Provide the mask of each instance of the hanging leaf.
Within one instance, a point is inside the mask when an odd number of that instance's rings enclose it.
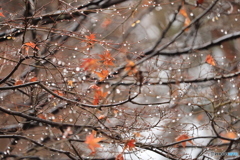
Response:
[[[192,138],[193,137],[191,137],[186,134],[183,134],[174,139],[178,142],[179,141],[181,141]],[[186,141],[181,143],[184,148],[186,147]],[[193,144],[192,140],[187,141],[192,144]]]
[[[98,105],[101,99],[105,98],[106,97],[108,93],[106,92],[101,91],[103,90],[97,89],[99,90],[95,90],[93,103],[94,105]]]
[[[96,148],[100,148],[101,146],[101,145],[97,143],[99,142],[105,139],[106,138],[95,137],[96,135],[96,131],[93,130],[91,134],[87,136],[86,137],[85,143],[89,146],[87,147],[92,151],[91,155],[92,154],[96,153]]]
[[[37,81],[37,77],[33,77],[28,80],[31,82],[36,82]]]
[[[213,66],[216,66],[216,62],[215,61],[211,55],[207,55],[205,61],[209,64]]]
[[[123,154],[121,153],[122,154],[118,154],[115,159],[116,160],[124,160]]]
[[[128,73],[128,75],[133,75],[137,73],[137,68],[136,70],[135,63],[134,62],[130,60],[129,62],[128,60],[128,63],[125,68],[125,71],[129,72]]]
[[[73,81],[72,80],[68,80],[67,84],[68,82],[68,86],[72,86],[71,87],[73,86]]]
[[[79,66],[85,70],[90,70],[91,71],[96,69],[97,67],[98,69],[99,64],[98,59],[89,58],[85,58],[84,60],[83,58],[83,63]]]
[[[197,6],[198,6],[204,2],[204,0],[197,0],[197,3],[196,1]]]
[[[102,59],[99,60],[102,61],[104,65],[109,66],[113,66],[114,65],[113,61],[115,60],[111,55],[109,51],[105,51],[107,52],[103,52],[105,53],[98,56]]]
[[[85,35],[85,38],[90,41],[95,41],[96,36],[95,35],[97,34],[90,34],[89,36]]]
[[[237,138],[237,136],[236,132],[228,132],[220,135],[223,137],[224,137],[228,138],[233,139]],[[227,140],[221,139],[222,143],[229,143],[229,141]]]
[[[93,73],[97,74],[100,79],[100,81],[102,81],[108,76],[109,72],[108,70],[101,70],[101,72],[95,72]]]
[[[126,142],[123,150],[127,149],[131,150],[135,148],[135,146],[136,140],[134,139],[130,139],[132,140],[127,140],[127,142]]]
[[[23,44],[26,45],[24,46],[31,47],[32,49],[36,49],[39,50],[39,49],[36,45],[36,44],[32,42],[28,42]]]
[[[21,80],[16,80],[15,84],[13,85],[22,85],[23,83],[23,81]]]
[[[184,6],[179,12],[185,19],[184,24],[184,26],[188,26],[191,22],[190,18],[189,17],[185,8]]]
[[[0,11],[0,16],[3,17],[5,17],[3,13],[1,12]]]

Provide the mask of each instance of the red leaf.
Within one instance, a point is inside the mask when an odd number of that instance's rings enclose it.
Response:
[[[1,12],[0,11],[0,16],[3,17],[5,17],[3,13]]]
[[[124,160],[122,152],[121,154],[118,154],[115,159],[116,160]]]
[[[36,45],[35,43],[31,42],[26,42],[28,43],[24,43],[24,45],[32,48],[32,49],[36,49],[39,50],[39,49]]]
[[[192,138],[193,137],[191,137],[186,134],[183,134],[179,136],[174,140],[178,141],[176,142],[181,141]],[[186,147],[186,141],[181,143],[184,148]],[[187,141],[192,144],[193,144],[192,140]]]
[[[21,80],[16,80],[15,84],[13,85],[22,85],[23,83],[23,81]]]
[[[199,6],[199,4],[201,4],[205,1],[203,0],[197,0],[196,4],[197,2],[197,6]]]
[[[89,58],[85,58],[87,59],[83,59],[84,61],[81,65],[80,67],[84,69],[85,70],[93,70],[97,68],[98,68],[99,64],[97,59]]]
[[[91,155],[92,154],[96,153],[96,148],[100,148],[101,146],[101,145],[97,143],[101,141],[106,138],[101,138],[99,137],[95,138],[96,134],[96,131],[93,130],[91,134],[87,136],[86,137],[85,143],[89,146],[87,147],[92,151]]]
[[[93,73],[97,74],[100,79],[100,81],[102,81],[108,76],[109,72],[108,70],[101,70],[101,72],[95,72]]]
[[[127,140],[126,144],[125,142],[124,150],[127,149],[131,150],[136,147],[135,146],[136,140],[135,139],[130,139],[132,140]]]
[[[215,61],[211,55],[207,55],[206,59],[205,60],[207,63],[213,66],[216,66],[216,62]]]
[[[86,39],[90,40],[91,41],[95,41],[95,37],[96,39],[95,35],[97,34],[90,34],[89,36],[85,35]]]
[[[34,82],[37,81],[37,77],[33,77],[29,79],[30,82]]]
[[[111,55],[109,51],[108,51],[104,52],[104,54],[100,55],[99,55],[101,59],[99,60],[104,62],[102,63],[105,65],[113,66],[114,65],[113,61],[115,60]]]

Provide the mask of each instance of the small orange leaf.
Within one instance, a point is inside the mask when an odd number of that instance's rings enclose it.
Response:
[[[63,92],[58,90],[56,90],[52,92],[60,96],[64,96]]]
[[[73,81],[72,80],[68,80],[68,85],[72,87],[73,85]]]
[[[101,70],[101,72],[95,72],[93,73],[97,74],[100,79],[100,81],[102,81],[108,76],[109,72],[108,70]]]
[[[115,159],[116,160],[124,160],[122,152],[121,154],[118,154]]]
[[[221,136],[228,138],[233,139],[237,138],[237,134],[234,132],[228,132],[224,134],[221,134]],[[229,141],[227,140],[221,139],[222,143],[229,143]]]
[[[39,50],[39,49],[36,45],[35,43],[31,42],[26,42],[28,43],[24,43],[24,45],[32,48],[32,49],[36,49]]]
[[[81,65],[80,67],[84,69],[85,70],[93,70],[97,68],[98,68],[99,64],[97,59],[89,58],[85,58],[87,59],[83,59],[84,61]]]
[[[104,28],[108,27],[112,22],[113,21],[109,18],[107,18],[102,22],[101,27]]]
[[[0,16],[3,17],[5,17],[3,13],[1,12],[0,11]]]
[[[34,82],[37,81],[37,77],[33,77],[29,79],[30,82]]]
[[[22,85],[23,83],[23,81],[21,80],[16,80],[15,84],[13,85]]]
[[[113,61],[115,60],[111,55],[109,51],[108,51],[104,52],[104,54],[100,55],[99,55],[101,59],[99,60],[104,62],[102,63],[107,66],[113,66],[114,65]]]
[[[85,143],[89,146],[87,147],[92,151],[91,155],[92,154],[96,153],[96,148],[100,148],[101,146],[101,145],[97,143],[99,142],[105,139],[106,138],[99,137],[95,138],[96,134],[96,131],[93,130],[91,134],[87,136],[86,137]]]
[[[216,62],[215,61],[211,55],[207,55],[205,61],[209,64],[213,66],[216,66]]]
[[[106,92],[101,91],[103,90],[95,90],[93,104],[95,105],[99,104],[100,100],[106,97],[108,93]]]
[[[95,41],[96,36],[95,35],[97,34],[90,34],[89,36],[85,35],[85,38],[91,41]]]
[[[135,67],[135,63],[134,62],[130,60],[129,62],[128,60],[128,63],[125,68],[125,71],[129,72],[128,73],[128,75],[132,75],[136,73],[137,73],[137,69]]]
[[[191,21],[189,17],[185,8],[184,6],[179,12],[181,15],[185,17],[184,26],[188,26],[191,22]]]
[[[127,140],[127,142],[126,142],[123,150],[127,149],[131,150],[135,148],[135,146],[136,140],[134,139],[130,139],[132,140]]]
[[[45,120],[47,119],[45,115],[41,114],[40,114],[38,115],[37,116],[37,117]]]
[[[106,116],[105,115],[101,115],[97,117],[99,118],[97,119],[101,120],[106,118]]]
[[[192,138],[193,137],[191,137],[186,134],[183,134],[174,139],[178,142],[179,141],[181,141]],[[181,143],[184,148],[186,147],[186,141]],[[192,144],[193,144],[192,140],[187,141]]]

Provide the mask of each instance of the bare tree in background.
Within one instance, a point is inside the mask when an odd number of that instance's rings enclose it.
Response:
[[[111,160],[166,159],[178,160],[189,159],[240,159],[240,153],[240,79],[240,0],[234,0],[87,0],[1,0],[0,21],[0,125],[0,159],[77,159]]]

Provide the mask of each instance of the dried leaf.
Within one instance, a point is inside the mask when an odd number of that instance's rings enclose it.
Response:
[[[33,77],[28,80],[31,82],[36,82],[37,81],[37,77]]]
[[[96,148],[100,148],[101,146],[101,145],[97,143],[99,142],[105,139],[105,138],[96,137],[98,138],[94,137],[96,136],[96,131],[93,130],[91,134],[87,136],[86,137],[85,143],[89,146],[87,147],[92,151],[91,155],[92,154],[96,153]]]
[[[102,81],[108,76],[109,72],[108,70],[101,70],[101,72],[95,72],[93,73],[97,74],[100,79],[100,81]]]
[[[108,93],[106,92],[101,91],[103,90],[97,89],[99,90],[95,90],[93,104],[95,105],[99,104],[100,100],[106,97]]]
[[[128,73],[128,75],[133,75],[137,73],[137,68],[136,70],[135,63],[134,62],[130,60],[129,62],[128,60],[128,63],[125,68],[125,71],[129,72]]]
[[[15,84],[13,85],[22,85],[23,83],[23,81],[21,80],[16,80]]]
[[[96,69],[97,67],[98,69],[99,63],[97,59],[89,58],[85,58],[87,59],[83,59],[84,61],[81,65],[80,67],[84,69],[85,70],[91,70],[91,71]]]
[[[3,13],[1,12],[0,11],[0,16],[3,17],[5,17]]]
[[[228,138],[233,139],[237,138],[237,136],[236,132],[228,132],[220,135],[223,137],[224,137]],[[221,139],[222,143],[229,143],[229,141],[227,140]]]
[[[213,66],[216,66],[216,62],[215,61],[211,55],[207,55],[205,61],[209,64]]]
[[[116,160],[124,160],[123,154],[121,153],[122,154],[118,154],[115,159]]]
[[[135,148],[135,146],[136,140],[134,139],[130,139],[132,140],[127,140],[127,142],[126,142],[123,150],[127,149],[131,150]]]
[[[72,80],[68,80],[68,85],[72,87],[73,85],[73,81]]]
[[[32,48],[32,49],[36,49],[39,50],[39,49],[36,45],[35,43],[31,42],[26,42],[28,43],[24,43],[24,45]]]
[[[96,36],[95,35],[97,34],[90,34],[89,36],[85,35],[85,38],[89,40],[90,41],[95,41]]]
[[[101,27],[104,28],[108,27],[112,22],[113,21],[109,18],[107,18],[102,22]]]
[[[196,4],[197,2],[197,6],[198,6],[204,2],[204,0],[197,0]]]
[[[192,138],[193,137],[191,137],[186,134],[183,134],[174,139],[178,142],[179,141],[181,141]],[[186,147],[186,141],[184,142],[181,143],[184,148]],[[192,140],[191,140],[187,141],[187,142],[188,142],[192,144],[193,144]]]
[[[64,96],[63,92],[58,90],[56,90],[52,92],[60,96]]]
[[[113,66],[114,65],[113,61],[115,60],[111,55],[109,51],[108,51],[104,52],[104,53],[105,54],[99,55],[101,59],[99,60],[102,61],[104,65],[109,66]]]
[[[191,22],[191,21],[189,17],[185,8],[184,6],[179,12],[181,15],[185,17],[184,26],[188,26]]]

